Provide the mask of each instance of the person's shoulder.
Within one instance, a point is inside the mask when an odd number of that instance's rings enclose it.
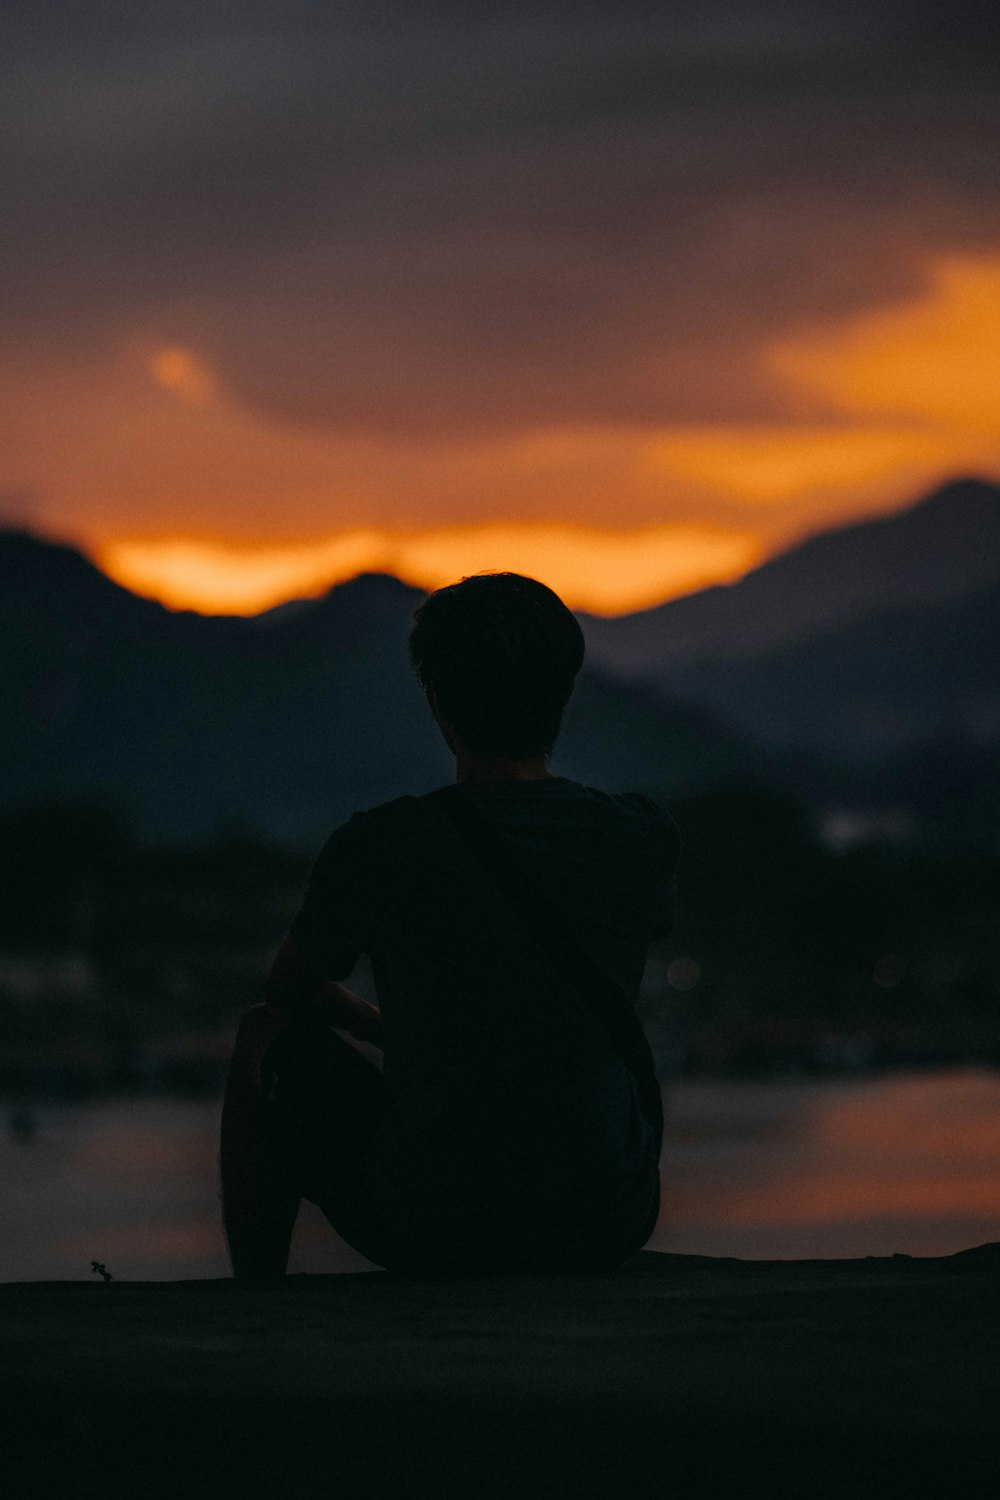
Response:
[[[658,844],[666,845],[670,851],[676,851],[680,842],[680,834],[676,823],[669,811],[651,797],[643,793],[633,791],[615,792],[605,792],[592,788],[586,788],[592,796],[602,801],[620,817],[630,821]]]
[[[354,840],[376,840],[391,836],[396,832],[412,828],[417,817],[422,799],[412,795],[404,795],[354,812],[341,828]]]
[[[620,793],[621,799],[636,816],[642,818],[645,823],[656,830],[672,844],[679,843],[679,831],[676,823],[670,812],[657,801],[645,794],[634,792]]]
[[[634,791],[614,792],[578,783],[569,784],[596,804],[604,806],[623,815],[651,823],[674,827],[674,820],[664,807],[648,795]]]
[[[414,820],[413,810],[420,800],[412,796],[403,796],[389,801],[354,811],[330,833],[323,847],[322,854],[353,853],[391,839],[397,831],[410,827]]]
[[[671,826],[675,826],[672,816],[662,805],[646,794],[631,791],[614,794],[615,800],[622,804],[627,810],[647,821]]]
[[[411,816],[413,811],[421,799],[416,796],[408,794],[356,811],[350,821],[360,824],[389,825]]]

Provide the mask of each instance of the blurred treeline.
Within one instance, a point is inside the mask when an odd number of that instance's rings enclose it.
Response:
[[[139,840],[125,815],[99,804],[53,802],[0,813],[0,1088],[9,1092],[37,1088],[70,1095],[157,1085],[197,1092],[219,1087],[235,1015],[261,997],[264,975],[301,897],[314,852],[279,845],[251,831],[232,827],[204,841],[170,845]]]
[[[803,804],[780,792],[750,785],[707,791],[670,804],[684,840],[674,931],[652,954],[640,1007],[663,1072],[775,1073],[1000,1060],[1000,925],[997,921],[1000,857],[986,849],[904,833],[835,845]],[[170,845],[141,841],[122,815],[100,804],[49,803],[0,813],[0,1088],[9,1095],[38,1089],[67,1094],[114,1088],[218,1089],[236,1013],[260,997],[264,974],[300,900],[316,848],[283,846],[246,828],[226,828],[208,840]]]
[[[937,825],[873,825],[864,836],[834,843],[805,805],[780,792],[744,787],[694,796],[671,806],[683,836],[676,925],[664,962],[694,961],[698,975],[679,964],[680,991],[667,980],[666,1016],[684,1066],[756,1072],[962,1061],[1000,1061],[1000,854],[977,841],[957,842]]]

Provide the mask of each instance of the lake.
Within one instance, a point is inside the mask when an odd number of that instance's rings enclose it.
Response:
[[[662,1212],[649,1248],[666,1251],[754,1258],[852,1257],[900,1253],[941,1256],[1000,1237],[1000,1072],[971,1070],[802,1082],[684,1081],[667,1086]],[[219,1104],[168,1098],[135,1098],[73,1106],[41,1105],[36,1111],[34,1136],[12,1127],[0,1167],[4,1229],[0,1253],[0,1280],[88,1280],[91,1260],[103,1261],[118,1280],[221,1277],[228,1274],[217,1199],[216,1138]],[[370,1265],[340,1241],[317,1210],[304,1204],[290,1266],[291,1271],[359,1271]]]

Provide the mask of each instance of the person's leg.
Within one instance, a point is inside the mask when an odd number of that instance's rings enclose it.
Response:
[[[372,1162],[370,1149],[385,1119],[384,1078],[375,1064],[330,1028],[306,1024],[289,1028],[269,1049],[263,1063],[265,1135],[277,1163],[299,1196],[317,1205],[343,1240],[377,1265],[396,1266],[401,1259],[370,1199]]]
[[[279,1165],[266,1135],[261,1067],[265,1052],[288,1025],[287,1019],[267,1004],[260,1004],[247,1011],[241,1020],[228,1076],[222,1112],[220,1147],[220,1171],[223,1220],[233,1274],[238,1279],[276,1279],[285,1274],[299,1199]]]

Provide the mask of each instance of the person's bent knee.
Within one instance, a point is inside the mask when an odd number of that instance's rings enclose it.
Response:
[[[261,1002],[248,1008],[240,1017],[237,1030],[237,1042],[264,1040],[265,1044],[286,1029],[290,1022],[290,1018],[267,1002]]]
[[[254,1030],[273,1023],[277,1020],[287,1021],[286,1017],[272,1005],[265,1001],[261,1001],[249,1007],[241,1014],[238,1025],[240,1030]]]
[[[245,1077],[259,1084],[261,1061],[272,1043],[286,1030],[290,1023],[289,1017],[266,1002],[260,1002],[247,1009],[239,1019],[234,1052],[234,1064],[239,1060],[240,1065],[239,1071]]]

